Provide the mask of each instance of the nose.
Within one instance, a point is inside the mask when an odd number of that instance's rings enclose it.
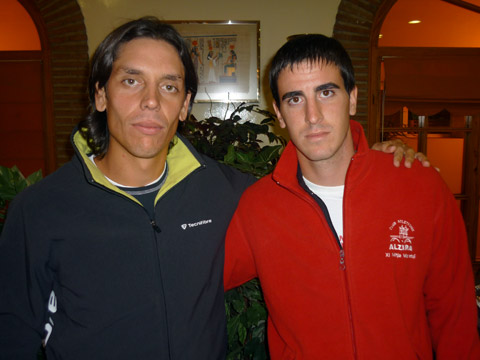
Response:
[[[147,85],[142,93],[141,108],[143,110],[158,110],[160,106],[160,95],[156,86],[151,86]]]
[[[322,121],[323,117],[321,106],[318,102],[314,101],[310,101],[307,103],[306,112],[306,121],[311,124],[315,124],[321,121]]]

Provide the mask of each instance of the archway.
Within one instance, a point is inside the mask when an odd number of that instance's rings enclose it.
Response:
[[[30,15],[36,25],[42,46],[43,98],[45,107],[43,124],[44,128],[44,139],[47,156],[47,165],[46,172],[50,173],[70,159],[72,154],[69,138],[72,128],[84,117],[87,103],[86,90],[86,83],[88,72],[88,50],[86,30],[82,12],[76,0],[53,0],[48,2],[39,0],[18,0]]]
[[[378,19],[383,20],[387,13],[396,0],[381,0],[365,2],[361,2],[354,0],[341,0],[339,5],[333,32],[333,37],[340,41],[344,46],[351,56],[353,65],[355,69],[356,81],[358,89],[357,113],[355,119],[363,125],[366,131],[368,136],[370,132],[369,123],[369,86],[371,73],[369,66],[372,33],[374,32],[373,25],[378,22],[381,23]]]
[[[0,85],[0,130],[2,137],[0,144],[0,165],[9,167],[16,166],[26,175],[41,169],[45,172],[47,162],[44,137],[44,113],[41,48],[41,44],[35,24],[24,7],[15,0],[3,0],[2,9],[8,15],[0,24],[0,77],[2,81]]]

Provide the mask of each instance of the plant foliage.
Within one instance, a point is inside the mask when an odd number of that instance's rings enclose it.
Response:
[[[40,170],[33,173],[26,178],[24,176],[19,169],[15,165],[11,168],[0,166],[0,233],[2,231],[6,216],[6,214],[9,202],[20,192],[28,186],[38,181],[42,178],[42,171]]]
[[[275,115],[252,105],[241,103],[232,113],[228,119],[222,119],[215,117],[199,120],[192,116],[184,123],[181,133],[188,138],[197,150],[219,161],[256,176],[261,177],[271,173],[286,143],[285,139],[273,133],[271,129],[276,120]],[[266,323],[267,313],[258,278],[229,291],[225,295],[225,303],[227,319],[228,343],[228,351],[227,360],[241,360],[250,359],[261,360],[268,359],[268,353],[266,343]],[[253,113],[263,115],[264,119],[258,124],[249,120]]]
[[[273,169],[286,143],[285,139],[270,131],[276,120],[275,115],[266,110],[260,109],[254,105],[247,105],[242,102],[232,113],[228,119],[221,119],[213,116],[199,121],[192,114],[180,131],[193,145],[198,151],[214,159],[256,176],[261,177],[270,173]],[[261,114],[265,117],[259,124],[249,120],[253,113]],[[242,118],[243,114],[248,119]]]
[[[258,279],[254,279],[245,284],[229,291],[225,295],[225,304],[227,320],[228,344],[228,349],[227,360],[241,360],[248,359],[263,360],[268,359],[268,355],[266,343],[266,324],[267,312]]]

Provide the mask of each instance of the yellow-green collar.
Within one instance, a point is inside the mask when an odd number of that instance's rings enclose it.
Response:
[[[170,189],[182,180],[196,169],[200,167],[201,165],[182,140],[176,136],[173,138],[174,146],[170,148],[169,152],[167,156],[167,161],[169,169],[168,175],[166,180],[156,197],[155,203]],[[85,138],[78,131],[74,134],[73,141],[94,181],[112,190],[120,193],[138,203],[139,203],[135,198],[109,182],[104,175],[88,157],[91,153],[90,149],[87,145]]]

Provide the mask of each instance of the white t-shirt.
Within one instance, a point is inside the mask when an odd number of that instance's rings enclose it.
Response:
[[[322,186],[312,183],[304,177],[303,178],[308,188],[320,198],[325,204],[328,210],[332,223],[339,238],[341,244],[343,247],[343,203],[344,185],[338,186]]]

